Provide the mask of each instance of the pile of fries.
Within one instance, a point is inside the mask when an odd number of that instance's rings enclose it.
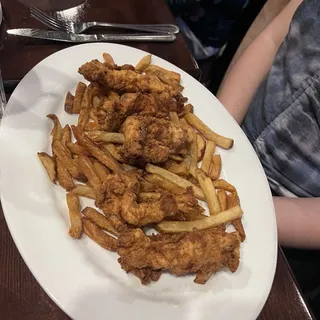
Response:
[[[152,226],[159,232],[169,234],[178,233],[224,226],[231,223],[239,234],[241,241],[245,241],[245,233],[241,220],[243,212],[241,208],[236,188],[226,181],[220,178],[222,164],[218,146],[229,150],[233,145],[233,140],[217,134],[204,124],[193,112],[193,106],[185,103],[181,112],[170,111],[168,117],[171,122],[185,130],[188,144],[186,154],[172,154],[169,160],[164,163],[158,164],[147,163],[143,168],[138,168],[126,163],[119,150],[125,139],[124,134],[119,131],[115,132],[102,131],[92,110],[96,109],[104,100],[120,101],[122,92],[113,91],[108,88],[101,90],[96,83],[85,84],[80,82],[77,87],[74,95],[67,93],[64,108],[67,113],[78,115],[78,126],[62,126],[57,116],[53,114],[47,116],[53,121],[52,140],[52,155],[39,151],[38,156],[50,179],[53,183],[57,183],[66,190],[66,200],[69,210],[70,224],[69,235],[77,240],[84,233],[103,248],[113,251],[117,251],[117,238],[125,229],[118,228],[117,223],[122,219],[120,214],[116,223],[113,216],[96,208],[87,207],[81,210],[79,196],[97,200],[103,183],[110,175],[119,173],[123,174],[132,173],[139,175],[141,183],[149,188],[142,188],[137,196],[137,203],[151,203],[160,198],[162,193],[169,193],[174,197],[190,190],[194,197],[207,203],[209,212],[190,215],[176,221],[169,219],[164,219]],[[179,74],[151,64],[151,54],[141,59],[135,67],[131,66],[130,70],[140,74],[149,74],[166,84],[182,91]],[[104,52],[103,57],[106,64],[115,65],[113,58],[108,54]],[[121,221],[129,228],[137,227]]]

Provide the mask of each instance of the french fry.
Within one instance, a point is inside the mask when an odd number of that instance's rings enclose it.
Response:
[[[243,242],[246,238],[246,234],[242,223],[241,218],[239,218],[234,220],[233,219],[232,223],[235,228],[239,233],[241,242]],[[236,193],[232,193],[228,195],[227,196],[227,202],[228,208],[232,208],[238,205],[240,205],[240,201],[238,196]]]
[[[69,210],[69,214],[70,222],[71,225],[69,231],[69,235],[73,238],[77,239],[81,237],[82,231],[83,230],[82,226],[80,208],[80,203],[78,197],[75,195],[67,192],[66,197],[67,205]]]
[[[83,155],[90,156],[91,154],[82,146],[78,144],[74,143],[67,143],[66,145],[69,150],[70,150],[73,155]]]
[[[182,85],[180,85],[180,74],[163,68],[155,65],[150,65],[143,71],[145,71],[147,75],[153,75],[159,78],[162,82],[167,84],[171,86],[180,92],[184,89]]]
[[[189,181],[200,188],[200,186],[198,180],[194,177],[190,175],[188,178],[188,182]]]
[[[108,53],[103,53],[103,58],[106,63],[112,66],[115,66],[115,63],[113,57]]]
[[[192,212],[183,212],[179,211],[178,213],[173,216],[167,217],[163,220],[166,221],[194,221],[202,219],[208,216],[205,215],[200,213]]]
[[[141,202],[147,202],[154,201],[160,199],[161,195],[161,193],[155,192],[142,192],[138,194],[138,201]]]
[[[86,134],[92,141],[99,142],[103,141],[104,142],[108,142],[113,143],[122,144],[125,142],[125,138],[123,134],[121,133],[110,132],[102,131],[88,131],[90,132],[86,132]]]
[[[70,173],[73,178],[82,180],[81,179],[81,173],[78,167],[77,166],[77,162],[73,159],[71,157],[66,151],[66,149],[62,144],[60,141],[54,141],[52,147],[53,152],[63,165]]]
[[[240,218],[243,216],[243,212],[239,205],[229,209],[212,216],[206,217],[200,220],[194,221],[165,221],[161,222],[157,225],[157,229],[161,232],[168,233],[187,232],[191,232],[195,229],[201,230],[219,226]]]
[[[215,215],[222,211],[221,210],[221,209],[217,195],[211,179],[205,175],[205,174],[202,170],[198,169],[196,172],[198,181],[203,192],[209,209],[210,215]]]
[[[117,231],[106,217],[93,208],[89,207],[86,207],[86,208],[82,210],[82,214],[87,218],[89,219],[99,227],[104,230],[109,232],[114,235],[117,236],[119,235],[119,232]]]
[[[86,89],[84,93],[83,97],[79,114],[78,122],[78,126],[82,129],[84,129],[89,120],[90,110],[92,106],[93,92],[94,86],[91,84],[89,84]]]
[[[105,180],[110,173],[110,172],[103,164],[98,161],[94,161],[93,164],[94,169],[101,181],[102,183]]]
[[[66,144],[71,142],[71,130],[68,124],[62,129],[61,134],[61,138],[60,140],[63,147],[66,153],[70,158],[72,157],[72,153],[71,152],[66,146]]]
[[[169,117],[172,122],[176,125],[180,125],[179,117],[178,116],[176,112],[172,111],[169,112]]]
[[[73,109],[74,97],[69,91],[66,96],[64,107],[64,109],[67,113],[71,114],[73,113]]]
[[[159,66],[155,65],[149,65],[146,71],[146,72],[151,71],[155,73],[162,81],[168,84],[180,84],[181,78],[180,74],[176,72],[168,70]],[[158,76],[161,75],[160,77]]]
[[[166,169],[171,172],[176,174],[180,176],[183,176],[188,177],[190,169],[191,162],[192,160],[190,155],[186,155],[182,162],[180,163],[173,162],[169,164],[169,165]]]
[[[201,166],[201,168],[207,175],[209,172],[210,166],[213,153],[214,153],[216,146],[215,142],[210,140],[207,140],[207,142],[203,158]]]
[[[67,125],[62,129],[61,140],[61,141],[63,145],[68,145],[66,144],[71,143],[71,129],[69,125]]]
[[[166,170],[162,168],[151,164],[147,164],[145,169],[148,173],[152,173],[157,174],[170,181],[174,183],[180,187],[186,190],[189,187],[191,187],[194,193],[195,197],[201,200],[205,199],[204,195],[201,189],[190,182],[189,181],[182,178],[177,175]]]
[[[145,69],[149,66],[151,62],[151,57],[153,57],[149,54],[150,55],[147,55],[140,59],[140,60],[135,67],[135,70],[139,72],[141,72],[145,71]]]
[[[185,211],[184,215],[186,219],[186,221],[194,221],[202,219],[208,217],[205,215],[200,213],[190,212],[186,213]]]
[[[53,157],[44,152],[39,152],[37,153],[39,160],[40,160],[48,175],[51,182],[55,183],[56,179],[56,165]]]
[[[206,146],[206,142],[204,138],[199,134],[196,134],[197,142],[198,158],[198,162],[200,162],[203,158]]]
[[[185,190],[169,180],[166,179],[159,175],[155,174],[149,174],[144,177],[146,181],[153,185],[147,187],[144,184],[140,182],[140,185],[141,191],[145,192],[149,192],[156,191],[158,187],[167,190],[176,195],[177,195],[181,194],[185,192]]]
[[[101,181],[97,174],[93,165],[90,159],[87,157],[83,155],[80,155],[79,158],[79,162],[78,162],[81,169],[85,176],[87,177],[89,185],[90,185],[96,194],[98,193],[101,183]]]
[[[76,89],[74,98],[73,107],[72,113],[79,113],[81,108],[83,97],[83,96],[85,92],[87,87],[85,83],[79,82]]]
[[[190,170],[189,170],[191,175],[196,178],[196,174],[198,159],[198,148],[196,134],[193,130],[193,140],[190,142],[189,147],[189,153],[191,157]]]
[[[86,185],[75,185],[71,190],[70,188],[69,192],[78,196],[86,197],[87,198],[92,199],[96,199],[96,197],[95,193],[92,188]]]
[[[222,165],[221,157],[220,154],[215,154],[217,155],[213,155],[212,158],[211,167],[208,174],[212,180],[216,180],[220,177]]]
[[[72,129],[75,137],[79,143],[81,145],[87,149],[90,153],[91,155],[97,159],[103,164],[110,169],[115,172],[122,172],[123,170],[119,163],[113,158],[108,154],[105,153],[78,128],[72,125]]]
[[[236,188],[232,185],[223,179],[218,179],[213,181],[213,184],[216,189],[223,189],[230,192],[236,192]]]
[[[221,189],[217,191],[217,194],[220,205],[222,211],[224,211],[228,209],[227,198],[227,194],[225,190]]]
[[[120,153],[119,152],[118,148],[113,144],[112,143],[108,143],[104,145],[101,147],[115,159],[120,162],[124,162],[124,160]]]
[[[116,251],[117,247],[117,240],[103,231],[94,223],[90,220],[86,218],[82,217],[83,229],[84,233],[89,237],[95,242],[103,248],[107,250],[114,251]]]
[[[175,161],[180,162],[184,160],[184,158],[178,155],[177,155],[171,154],[173,155],[169,155],[169,159],[171,159]]]
[[[66,168],[59,158],[56,158],[57,177],[57,180],[60,186],[64,188],[64,189],[68,191],[73,188],[74,184],[72,177],[70,173]]]
[[[203,123],[197,116],[192,113],[188,113],[185,115],[185,119],[200,133],[208,140],[212,140],[213,141],[219,146],[226,149],[230,149],[233,145],[234,140],[220,135],[216,133]]]
[[[51,132],[51,136],[53,137],[53,141],[56,140],[60,140],[62,135],[62,129],[59,118],[54,114],[50,114],[46,116],[51,119],[53,121],[54,125],[54,126]]]

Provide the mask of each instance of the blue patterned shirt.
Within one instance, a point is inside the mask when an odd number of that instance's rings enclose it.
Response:
[[[277,53],[270,71],[258,90],[250,106],[242,127],[252,144],[263,166],[274,194],[283,196],[320,197],[320,0],[305,0],[298,8],[292,20],[288,35]]]

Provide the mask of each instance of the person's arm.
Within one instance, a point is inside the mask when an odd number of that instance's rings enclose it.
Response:
[[[273,197],[276,213],[279,241],[280,245],[297,248],[320,249],[320,198],[295,198]]]
[[[246,115],[249,104],[258,87],[269,71],[275,55],[288,32],[289,26],[293,15],[302,0],[291,0],[285,8],[280,13],[261,33],[249,46],[237,60],[227,73],[224,78],[217,94],[217,97],[239,124],[241,123]]]

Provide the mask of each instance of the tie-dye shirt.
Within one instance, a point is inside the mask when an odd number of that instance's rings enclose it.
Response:
[[[275,58],[270,72],[259,88],[250,106],[242,127],[247,135],[260,159],[270,183],[271,188],[274,194],[283,196],[320,197],[320,0],[305,0],[297,10],[294,16],[287,36],[280,48]]]

